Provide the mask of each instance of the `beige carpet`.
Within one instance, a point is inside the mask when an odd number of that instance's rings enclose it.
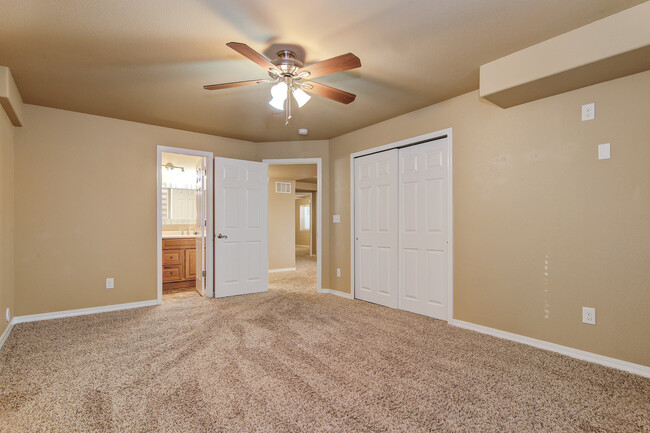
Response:
[[[269,288],[274,289],[293,292],[308,293],[317,294],[317,260],[316,256],[310,256],[308,248],[296,246],[296,271],[279,272],[269,273]]]
[[[0,353],[0,432],[470,432],[649,432],[650,380],[640,377],[447,325],[442,321],[366,303],[292,289],[275,289],[267,293],[217,300],[192,297],[165,303],[161,306],[17,325]]]

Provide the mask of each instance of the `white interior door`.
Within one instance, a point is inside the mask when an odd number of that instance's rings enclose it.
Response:
[[[206,206],[207,187],[206,176],[207,178],[206,168],[207,158],[202,157],[196,164],[196,244],[196,250],[195,255],[196,265],[196,290],[203,296],[205,296],[206,286],[206,256],[205,252],[207,224],[206,215],[207,211]],[[186,263],[186,266],[191,266],[191,263]]]
[[[401,309],[441,319],[447,319],[448,239],[448,157],[448,139],[444,138],[430,142],[400,149],[399,154],[400,174],[399,209],[400,231],[399,235],[400,267],[399,304]]]
[[[355,298],[395,308],[398,307],[398,183],[398,149],[391,150],[361,157],[355,159]]]
[[[214,166],[215,189],[214,194],[215,237],[214,290],[215,297],[220,297],[268,291],[268,165],[263,163],[215,157]]]

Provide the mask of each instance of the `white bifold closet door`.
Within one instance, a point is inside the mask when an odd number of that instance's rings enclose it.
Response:
[[[355,159],[355,298],[395,308],[398,307],[398,187],[396,180],[398,173],[398,151],[395,149]]]
[[[448,258],[447,185],[447,138],[400,149],[399,154],[400,169],[399,174],[399,304],[401,309],[441,319],[447,319],[447,262]]]
[[[377,153],[355,159],[355,298],[446,320],[448,316],[448,180],[448,139],[444,138],[412,146]]]

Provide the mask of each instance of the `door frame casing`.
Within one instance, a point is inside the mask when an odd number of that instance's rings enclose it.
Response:
[[[447,285],[447,297],[448,301],[447,312],[447,323],[453,322],[453,149],[452,128],[445,129],[398,141],[393,143],[379,146],[353,153],[350,156],[350,256],[351,260],[350,279],[350,297],[355,300],[355,197],[356,187],[355,158],[356,158],[379,152],[406,147],[437,139],[448,138],[448,147],[447,162],[448,166],[447,177],[447,190],[448,210],[447,214],[448,222],[448,253],[447,270],[448,274]]]
[[[162,289],[163,285],[162,274],[162,217],[161,213],[162,197],[162,153],[171,153],[203,157],[207,158],[206,165],[207,199],[206,210],[206,297],[214,297],[213,286],[213,255],[214,251],[213,240],[213,214],[214,210],[213,203],[213,187],[214,183],[213,174],[213,153],[205,151],[157,145],[157,191],[156,191],[157,203],[156,210],[157,218],[157,300],[162,303]]]
[[[301,165],[316,164],[317,166],[317,222],[316,226],[317,234],[317,244],[316,248],[317,260],[317,290],[319,293],[323,293],[322,284],[322,219],[323,221],[322,200],[323,193],[322,186],[322,158],[296,158],[292,159],[264,159],[261,161],[270,165]]]

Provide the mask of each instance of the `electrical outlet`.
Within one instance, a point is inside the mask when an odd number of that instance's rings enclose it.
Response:
[[[582,321],[583,323],[595,325],[596,323],[596,312],[595,308],[587,307],[583,307],[582,310]]]
[[[340,279],[341,275],[341,269],[339,268],[337,268],[337,277],[339,277]]]
[[[114,287],[114,278],[106,278],[106,289],[113,289]]]
[[[589,103],[591,104],[586,104],[582,105],[582,121],[593,120],[595,117],[595,103]]]
[[[10,322],[11,319],[10,308],[6,308],[6,314],[5,319],[6,317],[6,322]]]

